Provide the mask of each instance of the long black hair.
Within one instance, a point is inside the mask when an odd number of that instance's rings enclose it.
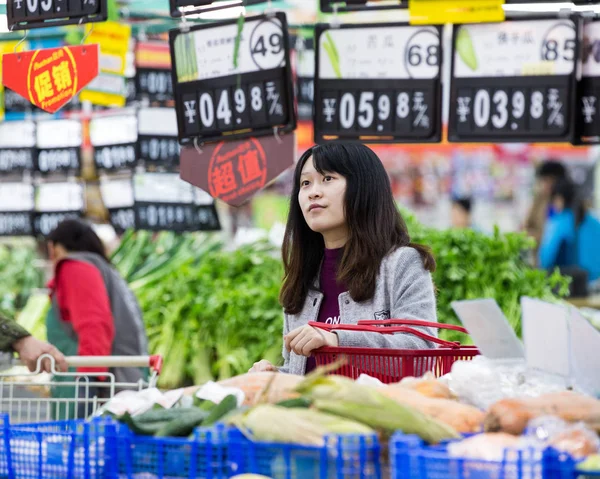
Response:
[[[90,224],[82,220],[73,218],[62,221],[46,238],[50,243],[62,245],[68,252],[87,252],[96,254],[102,257],[106,262],[110,263],[103,243],[93,229]]]
[[[324,255],[324,240],[322,235],[311,230],[305,220],[299,203],[300,177],[305,163],[312,157],[316,169],[319,173],[334,172],[343,176],[347,182],[344,207],[349,234],[339,266],[337,280],[348,287],[351,297],[358,302],[369,300],[374,296],[377,277],[383,258],[398,247],[411,246],[420,253],[425,269],[434,272],[436,264],[429,248],[411,243],[406,224],[395,203],[388,175],[381,161],[373,151],[364,145],[356,143],[330,143],[313,147],[303,154],[296,167],[288,217],[283,246],[283,258],[285,275],[280,297],[281,303],[288,314],[297,314],[302,310],[308,291],[312,288]]]

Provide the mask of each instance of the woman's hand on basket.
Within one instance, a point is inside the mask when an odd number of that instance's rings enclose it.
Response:
[[[36,371],[38,359],[41,356],[46,354],[52,356],[55,360],[55,369],[53,371],[51,367],[51,362],[48,358],[44,358],[41,365],[41,370],[47,372],[56,372],[67,371],[68,367],[64,356],[60,351],[50,344],[39,340],[30,335],[13,343],[12,348],[18,353],[21,360],[28,368],[32,372]]]
[[[253,367],[249,370],[249,373],[266,372],[277,372],[278,370],[279,369],[267,360],[261,360],[261,361],[254,363]]]
[[[286,350],[292,351],[297,354],[309,357],[313,351],[322,347],[336,347],[339,345],[338,336],[334,333],[326,331],[306,325],[293,330],[284,337]]]

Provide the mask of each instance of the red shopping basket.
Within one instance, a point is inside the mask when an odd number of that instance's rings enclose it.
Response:
[[[344,362],[339,369],[330,373],[344,376],[355,379],[364,374],[374,377],[387,384],[397,382],[406,377],[421,377],[427,372],[432,372],[437,378],[450,372],[453,364],[459,360],[469,360],[478,355],[480,351],[474,346],[463,346],[458,343],[443,340],[409,326],[431,327],[439,329],[446,329],[467,333],[467,330],[459,326],[416,320],[393,320],[375,320],[359,321],[357,325],[332,325],[323,323],[309,322],[311,326],[329,331],[341,330],[378,333],[383,334],[405,333],[414,335],[440,345],[438,348],[417,350],[344,347],[332,347],[322,348],[312,353],[318,366],[330,365],[343,358]]]

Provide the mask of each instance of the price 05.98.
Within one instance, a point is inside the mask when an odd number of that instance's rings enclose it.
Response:
[[[323,92],[322,97],[321,118],[325,132],[333,131],[346,132],[353,131],[366,134],[426,134],[430,132],[432,127],[432,111],[433,95],[432,91],[424,89],[418,90],[407,90],[394,91]]]
[[[542,133],[557,133],[563,131],[567,126],[566,116],[567,112],[566,100],[568,92],[563,88],[537,88],[492,89],[461,89],[458,93],[455,112],[457,120],[457,133],[464,133],[513,132],[519,134]]]

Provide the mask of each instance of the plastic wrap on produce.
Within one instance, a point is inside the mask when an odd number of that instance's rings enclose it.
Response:
[[[524,360],[491,361],[483,356],[479,356],[470,361],[459,361],[453,364],[451,373],[444,378],[444,380],[456,396],[462,401],[484,410],[488,408],[499,400],[507,398],[535,397],[547,393],[565,390],[564,382],[559,378],[553,378],[543,373],[527,369]]]

